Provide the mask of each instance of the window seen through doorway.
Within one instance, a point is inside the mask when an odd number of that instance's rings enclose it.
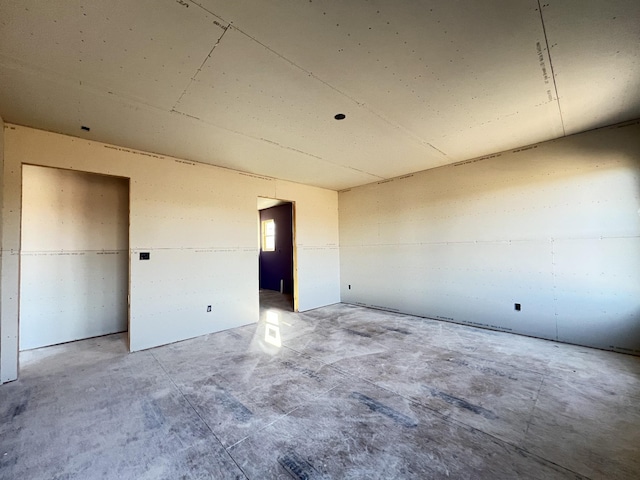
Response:
[[[262,221],[262,251],[275,251],[275,223],[273,219]]]

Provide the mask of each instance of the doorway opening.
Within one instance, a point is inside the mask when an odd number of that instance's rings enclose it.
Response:
[[[27,350],[116,333],[129,332],[129,178],[124,178],[41,166],[23,165],[20,274],[20,298],[19,351]],[[122,340],[129,345],[128,334]]]
[[[293,202],[284,200],[258,197],[258,216],[260,237],[259,244],[259,294],[261,310],[268,308],[275,308],[287,311],[297,311],[296,253],[295,248],[295,206]]]

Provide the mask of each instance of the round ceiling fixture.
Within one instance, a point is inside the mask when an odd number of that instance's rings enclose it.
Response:
[[[342,120],[346,118],[346,115],[341,113],[337,114],[333,117],[337,120]]]

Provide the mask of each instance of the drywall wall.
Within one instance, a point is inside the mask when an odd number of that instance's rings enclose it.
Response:
[[[19,204],[20,185],[16,187],[10,184],[9,179],[16,171],[6,159],[6,125],[0,120],[2,131],[0,135],[0,160],[2,160],[2,167],[0,180],[2,199],[0,203],[2,207],[0,232],[2,245],[0,263],[1,274],[0,279],[0,383],[16,378],[17,372],[17,348],[18,324],[15,320],[18,316],[18,297],[19,287],[17,279],[19,264],[19,240],[20,218],[15,216],[16,202],[9,201],[8,197],[17,198]]]
[[[2,383],[6,373],[7,378],[11,378],[15,376],[17,365],[14,365],[12,348],[8,347],[11,338],[10,323],[5,321],[5,307],[11,303],[4,300],[8,295],[9,290],[7,287],[10,282],[5,277],[5,263],[7,262],[9,254],[5,249],[3,222],[4,214],[4,183],[5,176],[4,165],[4,121],[0,116],[0,384]]]
[[[5,125],[5,183],[3,224],[6,243],[3,247],[19,251],[21,164],[31,164],[63,168],[130,178],[130,349],[139,350],[258,321],[258,226],[256,220],[256,197],[280,198],[296,202],[298,307],[302,311],[339,301],[338,205],[336,192],[138,151],[13,125]],[[13,299],[11,314],[1,320],[15,330],[15,334],[3,340],[2,355],[7,357],[7,376],[3,364],[2,381],[11,380],[12,367],[17,361],[17,299]],[[18,290],[18,262],[9,271],[8,284]],[[141,253],[149,253],[150,260],[139,260]]]
[[[260,288],[280,291],[282,282],[282,293],[293,294],[293,251],[292,204],[285,204],[266,209],[260,210],[260,221],[273,220],[275,224],[275,251],[260,251],[259,258],[260,282]]]
[[[633,122],[411,175],[339,192],[341,280],[341,301],[511,332],[640,355],[640,122]],[[521,311],[515,311],[515,303],[521,304]]]
[[[61,169],[24,165],[22,173],[23,178],[22,201],[19,341],[21,350],[34,348],[112,333],[126,331],[128,327],[128,244],[129,216],[128,179]]]

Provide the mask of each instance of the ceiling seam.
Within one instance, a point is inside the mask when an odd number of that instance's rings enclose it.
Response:
[[[166,113],[166,108],[162,108],[147,102],[135,95],[130,94],[112,89],[108,85],[85,81],[77,78],[66,76],[55,71],[25,62],[21,59],[16,58],[0,53],[0,66],[5,67],[8,69],[34,76],[44,76],[50,80],[66,85],[76,85],[82,90],[91,91],[101,95],[112,95],[121,99],[147,107],[157,109]]]
[[[229,23],[226,27],[216,22],[216,25],[223,29],[222,33],[213,46],[210,51],[196,71],[172,108],[172,112],[176,108],[186,94],[187,92],[206,63],[211,57],[214,51],[219,44],[226,33],[230,26]]]
[[[205,6],[198,2],[194,0],[188,0],[190,3],[198,7],[204,11],[220,19],[230,25],[233,23],[224,19],[217,14],[206,8]]]
[[[232,26],[237,31],[263,47],[290,64],[333,90],[379,118],[384,122],[396,129],[402,131],[411,137],[421,145],[425,147],[429,147],[436,151],[444,157],[448,159],[448,155],[443,151],[405,127],[388,119],[369,107],[364,103],[357,100],[353,97],[335,87],[289,59],[236,26],[232,22],[221,17],[201,4],[194,0],[188,0],[193,4],[197,6],[206,12],[220,19],[224,22],[228,24],[228,28]]]
[[[129,149],[134,152],[140,152],[143,154],[151,154],[163,159],[167,158],[175,161],[179,163],[191,162],[195,165],[227,170],[240,175],[250,176],[271,181],[283,181],[335,191],[340,191],[333,187],[322,186],[315,184],[306,183],[296,180],[270,176],[266,174],[252,172],[247,170],[240,170],[236,167],[226,166],[218,164],[209,163],[199,160],[188,159],[169,154],[144,150],[134,147],[129,147],[125,145],[116,145],[101,140],[84,138],[75,136],[60,130],[45,129],[17,123],[13,122],[11,123],[5,122],[5,128],[9,128],[9,125],[23,128],[40,130],[77,139],[101,144],[107,148],[119,149],[124,148]],[[337,164],[331,164],[342,168],[349,169],[382,179],[385,178],[362,171],[355,168]],[[233,134],[238,132],[229,131]],[[321,159],[329,164],[325,159]],[[354,187],[346,187],[350,189]],[[157,109],[163,111],[165,110]]]
[[[358,169],[354,167],[336,164],[319,156],[309,153],[303,151],[295,148],[280,144],[280,143],[260,137],[259,140],[275,145],[281,148],[289,150],[309,156],[330,164],[341,167],[346,168],[375,177],[381,179],[385,179],[387,178],[362,170]],[[257,137],[249,137],[251,138],[258,139]]]
[[[379,118],[386,123],[396,129],[402,131],[414,139],[418,143],[424,147],[429,147],[442,155],[446,158],[448,158],[447,154],[433,145],[429,142],[423,139],[405,127],[390,120],[348,94],[335,87],[329,83],[315,75],[310,71],[302,67],[241,29],[236,25],[213,12],[193,0],[193,4],[199,7],[208,13],[222,20],[228,24],[228,28],[232,27],[238,32],[244,35],[261,46],[299,70],[323,84],[334,91],[358,105]]]
[[[448,158],[448,155],[443,151],[436,147],[432,144],[430,142],[426,142],[430,147],[434,149],[440,153],[445,157]]]
[[[359,173],[365,174],[378,179],[387,179],[385,177],[378,175],[350,166],[332,162],[322,157],[291,147],[260,137],[256,137],[206,121],[200,118],[181,111],[176,108],[192,84],[196,77],[221,41],[227,31],[232,28],[251,39],[279,57],[341,94],[349,98],[349,97],[325,82],[305,70],[247,34],[230,23],[196,3],[193,3],[207,12],[226,22],[228,26],[224,27],[220,26],[224,31],[198,69],[174,106],[170,111],[170,113],[178,114],[229,132],[245,137],[271,144],[280,148],[292,151],[314,158],[331,165],[352,170]],[[350,99],[359,105],[365,106],[354,99]],[[431,147],[440,152],[441,151],[429,144]]]
[[[100,96],[105,96],[109,95],[122,100],[128,104],[136,104],[138,108],[142,107],[151,111],[176,114],[196,120],[212,127],[245,137],[277,145],[283,148],[287,148],[275,142],[267,140],[263,138],[256,137],[206,121],[200,118],[181,111],[174,108],[170,110],[156,105],[145,102],[136,97],[128,95],[122,92],[107,90],[107,87],[98,85],[91,82],[80,82],[80,88]],[[19,71],[24,71],[30,75],[44,75],[53,81],[57,81],[64,85],[68,83],[73,85],[77,80],[70,77],[65,77],[55,72],[47,70],[28,64],[8,56],[0,54],[0,64],[8,68]],[[298,152],[338,166],[343,166],[338,164],[334,164],[321,157],[298,150]],[[380,178],[379,176],[372,174],[369,175]],[[3,58],[9,60],[9,62],[3,61]]]
[[[333,162],[317,155],[300,150],[293,147],[286,146],[274,141],[261,137],[257,137],[232,129],[215,124],[195,116],[174,109],[169,113],[181,115],[194,120],[221,130],[229,132],[243,137],[273,145],[282,149],[293,151],[300,154],[311,157],[333,166],[355,171],[359,173],[362,173],[378,179],[385,179],[387,178],[354,167]]]
[[[390,120],[369,107],[365,103],[358,100],[322,79],[310,71],[299,65],[247,33],[233,24],[234,29],[239,32],[288,63],[329,88],[363,108],[397,130],[400,130],[411,137],[421,145],[430,147],[446,157],[448,156],[443,152],[405,127]]]
[[[288,59],[234,25],[233,22],[226,20],[194,0],[190,0],[191,3],[226,23],[226,28],[216,22],[217,25],[224,29],[222,34],[192,78],[189,84],[185,89],[172,109],[170,113],[174,113],[185,116],[209,125],[249,138],[271,144],[280,148],[293,151],[319,160],[334,166],[344,168],[382,180],[387,178],[350,166],[335,163],[319,156],[290,147],[281,144],[261,137],[259,138],[213,124],[202,119],[177,110],[176,108],[196,77],[221,41],[223,37],[229,28],[233,28],[250,39],[293,66],[319,81],[333,90],[349,99],[358,105],[363,107],[389,124],[397,128],[401,128],[395,125],[353,98],[334,87]],[[426,143],[430,147],[441,153],[446,157],[446,154],[429,143],[415,137],[422,144]]]
[[[323,162],[328,163],[332,165],[348,169],[374,177],[380,179],[384,179],[384,177],[361,170],[351,166],[335,163],[325,159],[325,158],[291,147],[281,144],[277,142],[260,137],[260,138],[251,136],[237,132],[234,132],[253,139],[262,141],[276,146],[280,148],[296,152],[319,160]]]
[[[556,101],[560,118],[563,134],[563,136],[566,136],[566,131],[564,122],[563,118],[562,109],[560,103],[560,98],[558,92],[557,84],[549,44],[542,10],[542,6],[539,0],[537,0],[539,13],[548,56],[551,73],[552,78],[556,97]]]
[[[180,111],[172,108],[168,113],[180,115],[221,130],[226,131],[247,138],[271,144],[280,148],[290,150],[319,160],[335,167],[343,168],[368,175],[377,179],[383,179],[384,177],[349,166],[335,163],[318,156],[262,138],[253,136],[209,122],[195,116]],[[12,69],[20,71],[25,71],[30,75],[45,75],[54,81],[58,81],[63,84],[68,83],[73,83],[77,80],[64,77],[56,73],[26,64],[21,63],[19,60],[0,54],[0,64]],[[123,100],[128,104],[135,104],[149,111],[155,111],[167,113],[167,109],[151,104],[147,103],[136,98],[117,92],[107,90],[103,87],[94,84],[90,82],[81,82],[80,88],[84,90],[92,92],[99,96],[105,96],[109,95]],[[12,63],[2,62],[3,58],[7,59]],[[61,130],[54,132],[64,134]],[[160,152],[152,152],[160,154]]]

